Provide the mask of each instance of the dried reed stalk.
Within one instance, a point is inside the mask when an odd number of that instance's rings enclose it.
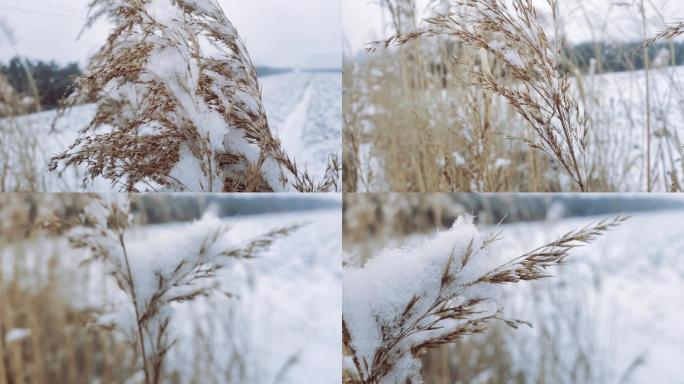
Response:
[[[89,250],[89,256],[83,261],[84,265],[96,262],[102,264],[128,298],[133,307],[131,325],[116,323],[117,314],[103,315],[94,324],[122,331],[140,349],[146,384],[156,384],[164,381],[164,358],[175,343],[168,333],[173,314],[170,307],[174,303],[193,301],[200,297],[205,297],[220,288],[215,278],[219,272],[231,266],[233,262],[257,257],[269,248],[275,241],[296,231],[302,225],[295,225],[274,230],[246,241],[224,248],[221,243],[230,229],[221,224],[213,226],[202,238],[194,252],[179,258],[166,254],[173,265],[166,265],[160,260],[158,269],[148,271],[135,269],[135,258],[145,256],[140,254],[131,254],[126,234],[133,223],[128,197],[117,196],[112,199],[96,196],[94,201],[77,220],[69,222],[48,221],[46,227],[61,230],[70,226],[69,239],[72,248]]]
[[[444,36],[456,39],[466,45],[486,51],[504,63],[514,80],[513,84],[503,84],[485,67],[477,67],[470,70],[475,78],[474,85],[489,90],[507,100],[517,113],[529,123],[536,135],[530,136],[522,134],[508,138],[519,140],[534,149],[540,150],[561,166],[580,191],[590,190],[589,173],[586,157],[589,129],[586,112],[581,102],[572,94],[569,77],[560,70],[562,46],[559,40],[557,13],[557,0],[546,0],[552,12],[555,30],[555,39],[550,39],[544,29],[540,17],[531,0],[513,0],[510,6],[500,0],[462,0],[453,2],[460,7],[424,20],[428,27],[391,37],[386,40],[371,43],[368,51],[404,44],[417,39],[435,36]]]
[[[0,192],[34,192],[40,188],[42,178],[35,166],[34,161],[38,154],[39,148],[39,138],[34,135],[18,123],[17,117],[25,114],[32,110],[40,111],[39,96],[25,100],[17,93],[4,75],[0,73]],[[32,79],[30,72],[26,74]]]
[[[97,102],[97,114],[66,151],[52,158],[50,170],[84,164],[87,169],[87,178],[104,177],[125,191],[154,190],[228,192],[265,192],[282,191],[323,192],[337,189],[337,179],[340,169],[336,159],[332,159],[320,182],[315,181],[306,170],[302,171],[285,152],[269,126],[254,65],[240,36],[215,0],[91,0],[87,28],[101,18],[106,18],[115,25],[103,47],[92,57],[89,70],[77,83],[74,91],[65,102],[63,110],[85,102]]]

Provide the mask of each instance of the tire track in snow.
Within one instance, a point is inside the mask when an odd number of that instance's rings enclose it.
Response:
[[[312,95],[311,83],[313,76],[310,76],[305,85],[305,90],[300,99],[290,113],[278,132],[280,138],[285,152],[290,154],[297,158],[304,157],[304,143],[303,136]]]

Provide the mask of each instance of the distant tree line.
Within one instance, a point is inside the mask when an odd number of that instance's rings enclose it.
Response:
[[[629,43],[615,44],[604,42],[592,43],[588,42],[566,48],[566,53],[575,66],[585,73],[590,72],[592,59],[596,59],[596,73],[619,72],[645,69],[645,51],[635,51],[642,43]],[[654,44],[648,48],[648,52],[652,67],[656,64],[667,66],[684,64],[684,42],[674,41]],[[665,61],[660,64],[656,61]]]
[[[61,99],[67,95],[73,83],[83,73],[77,62],[63,65],[53,61],[31,60],[26,58],[25,62],[36,84],[42,109],[47,110],[59,107]],[[6,77],[16,93],[21,97],[33,97],[34,95],[24,67],[20,58],[16,57],[5,63],[0,63],[0,72]],[[257,66],[257,75],[262,77],[293,72],[293,68],[285,68],[262,66]],[[341,70],[331,69],[309,69],[304,72],[338,72]],[[29,110],[30,113],[36,110]]]
[[[645,196],[585,194],[495,194],[460,193],[458,194],[407,194],[390,196],[386,194],[364,195],[360,197],[350,197],[355,204],[344,204],[343,209],[343,224],[345,231],[345,241],[365,242],[378,236],[403,236],[415,233],[424,233],[433,232],[435,228],[450,228],[459,217],[465,214],[472,215],[478,225],[495,225],[502,223],[534,222],[579,217],[613,218],[621,214],[670,210],[684,211],[684,199],[660,196]]]
[[[25,60],[27,66],[35,82],[39,95],[40,103],[43,109],[52,109],[58,107],[61,99],[66,95],[76,78],[80,76],[82,72],[77,63],[70,63],[65,65],[61,65],[53,61],[48,62],[39,60]],[[8,80],[10,84],[19,95],[34,97],[28,80],[26,71],[18,57],[15,57],[7,63],[0,63],[0,71]]]
[[[142,195],[134,201],[134,210],[140,214],[146,224],[191,221],[199,218],[208,210],[212,210],[220,217],[248,216],[262,214],[269,214],[281,212],[293,212],[335,208],[340,207],[340,202],[330,199],[319,199],[307,197],[291,196],[274,197],[238,195],[155,195]]]
[[[535,221],[547,219],[549,215],[560,218],[594,216],[609,216],[622,213],[626,214],[631,213],[666,210],[684,210],[684,200],[650,196],[646,197],[634,196],[593,196],[566,194],[506,194],[500,195],[460,194],[453,197],[454,202],[462,207],[464,211],[474,213],[477,219],[483,224],[511,223],[525,221]],[[457,217],[444,217],[444,226],[450,226]]]
[[[299,195],[268,195],[230,194],[216,195],[194,194],[140,194],[132,198],[132,210],[136,215],[138,224],[155,224],[192,221],[198,219],[209,209],[222,218],[251,216],[253,215],[311,211],[331,209],[341,209],[341,201],[329,198]],[[45,219],[45,212],[49,212],[57,218],[66,222],[72,222],[92,200],[87,194],[7,194],[0,202],[0,211],[9,211],[13,220],[0,222],[0,241],[26,239],[42,232],[44,228],[39,224]],[[66,226],[57,231],[61,234],[70,227]]]
[[[291,68],[280,68],[261,66],[257,66],[256,69],[257,70],[257,74],[259,77],[263,77],[273,75],[288,73],[293,71],[293,69]]]
[[[309,69],[304,69],[303,72],[310,73],[342,73],[342,69],[340,68],[311,68]]]

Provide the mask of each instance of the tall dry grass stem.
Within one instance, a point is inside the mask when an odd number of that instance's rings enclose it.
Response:
[[[165,380],[165,359],[175,342],[169,334],[170,325],[173,319],[172,305],[205,297],[221,289],[216,279],[218,274],[235,263],[260,256],[278,239],[289,235],[302,226],[297,225],[276,229],[248,240],[226,243],[229,229],[217,219],[206,217],[187,229],[189,235],[178,247],[189,250],[187,254],[176,255],[168,254],[159,256],[168,259],[153,261],[154,266],[146,265],[147,253],[141,253],[139,245],[136,252],[131,253],[129,233],[134,223],[134,216],[131,212],[129,198],[118,196],[109,197],[95,196],[93,202],[87,206],[80,216],[67,220],[53,218],[45,221],[44,227],[60,231],[67,231],[70,244],[75,249],[87,249],[88,255],[81,265],[97,263],[105,267],[132,306],[130,316],[125,312],[105,314],[95,319],[94,326],[121,331],[139,348],[146,384],[157,384]],[[120,316],[131,317],[124,324],[119,320]]]

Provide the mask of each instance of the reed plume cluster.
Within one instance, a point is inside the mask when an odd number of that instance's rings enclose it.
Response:
[[[425,19],[426,27],[391,37],[384,41],[372,43],[368,51],[373,51],[380,47],[386,48],[393,45],[402,45],[414,40],[434,36],[447,36],[472,47],[486,51],[505,65],[514,81],[508,85],[499,81],[485,62],[471,70],[475,80],[474,84],[506,99],[516,112],[529,123],[536,135],[532,136],[522,134],[509,137],[521,141],[530,147],[543,152],[559,165],[572,180],[579,191],[590,190],[586,155],[589,133],[588,119],[581,101],[573,94],[568,76],[560,69],[563,49],[558,31],[559,26],[557,18],[558,4],[556,0],[546,0],[552,12],[555,36],[549,37],[545,31],[540,17],[531,0],[514,0],[510,6],[499,0],[465,0],[457,2],[460,8]]]
[[[128,304],[124,307],[116,307],[94,318],[93,326],[122,332],[139,351],[146,384],[159,383],[164,380],[164,359],[175,343],[170,331],[170,325],[173,320],[172,304],[186,302],[218,292],[231,296],[231,292],[223,292],[217,278],[218,274],[239,262],[257,257],[262,254],[278,239],[288,235],[298,229],[298,225],[276,229],[246,241],[231,238],[228,227],[213,215],[206,215],[202,219],[187,226],[181,235],[174,230],[157,232],[145,241],[131,240],[128,233],[134,221],[128,196],[116,195],[112,196],[97,196],[78,218],[69,220],[47,220],[44,227],[66,232],[72,248],[86,250],[88,254],[82,265],[101,265],[105,273],[113,278],[119,288],[126,296]]]
[[[597,237],[626,220],[625,216],[603,221],[565,234],[553,241],[503,264],[488,250],[501,234],[481,235],[472,223],[472,217],[461,217],[450,231],[440,233],[416,248],[388,249],[378,253],[364,265],[345,267],[345,288],[343,308],[343,339],[345,356],[344,381],[350,383],[374,384],[387,383],[422,383],[420,356],[430,349],[455,342],[464,337],[481,333],[497,320],[515,328],[529,323],[522,321],[502,318],[502,307],[497,298],[497,286],[547,278],[547,269],[563,263],[573,249],[591,242]]]
[[[325,173],[318,182],[287,155],[270,127],[263,105],[256,70],[238,33],[215,0],[92,0],[86,29],[102,18],[114,24],[105,45],[91,59],[88,72],[76,83],[73,93],[64,101],[64,110],[86,102],[97,102],[97,114],[66,151],[52,158],[49,169],[53,171],[70,166],[86,165],[87,175],[83,182],[99,177],[109,180],[121,190],[132,192],[146,190],[225,192],[258,192],[289,191],[314,192],[335,190],[339,169],[336,158],[331,160]]]

